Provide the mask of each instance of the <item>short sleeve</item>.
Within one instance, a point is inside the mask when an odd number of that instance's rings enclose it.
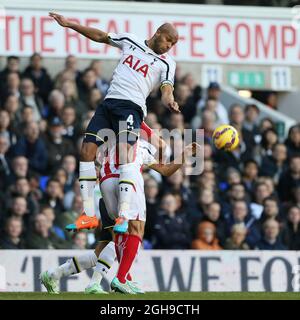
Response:
[[[161,80],[161,86],[163,86],[165,84],[169,84],[173,86],[174,86],[175,76],[176,64],[173,60],[169,60],[169,59],[167,60],[162,60],[164,64],[164,68],[162,72],[161,73],[161,77],[160,82]]]
[[[118,48],[123,49],[123,47],[124,43],[130,41],[135,36],[129,33],[117,33],[119,34],[113,33],[108,33],[109,44],[113,46]]]

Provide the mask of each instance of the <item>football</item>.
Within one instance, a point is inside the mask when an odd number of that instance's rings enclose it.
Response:
[[[213,138],[213,142],[214,144],[217,149],[221,149],[227,151],[232,151],[236,149],[239,144],[239,136],[237,131],[233,126],[229,125],[221,125],[214,130],[212,138]]]

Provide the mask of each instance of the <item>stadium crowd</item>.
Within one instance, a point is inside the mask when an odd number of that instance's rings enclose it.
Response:
[[[170,129],[177,128],[183,132],[184,128],[204,128],[204,172],[196,176],[188,175],[189,165],[185,166],[170,177],[164,178],[148,169],[144,171],[147,212],[147,220],[144,243],[144,249],[153,249],[246,250],[250,249],[273,250],[300,250],[300,125],[293,126],[285,138],[278,137],[275,123],[269,118],[260,118],[260,109],[255,105],[238,105],[224,106],[220,100],[221,89],[219,83],[210,83],[205,94],[190,73],[182,75],[179,67],[176,75],[175,96],[182,110],[180,114],[170,113],[162,104],[159,98],[159,90],[153,92],[147,100],[148,114],[145,121],[154,129],[166,128]],[[82,204],[77,177],[78,155],[83,133],[97,106],[105,96],[109,83],[102,75],[101,61],[94,60],[86,70],[78,70],[76,56],[67,56],[64,69],[53,78],[49,74],[41,56],[37,53],[31,56],[28,68],[21,72],[19,57],[7,57],[7,64],[0,74],[0,249],[58,249],[67,248],[82,249],[95,247],[99,232],[79,232],[71,235],[64,230],[65,225],[73,222],[81,214]],[[233,152],[219,151],[213,148],[211,137],[216,125],[229,123],[239,130],[241,142],[239,148]],[[180,133],[171,143],[172,150],[183,143]]]

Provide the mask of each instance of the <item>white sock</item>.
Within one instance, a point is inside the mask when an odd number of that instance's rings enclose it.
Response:
[[[94,204],[94,188],[96,183],[97,177],[95,168],[95,164],[92,160],[92,162],[80,162],[79,167],[79,174],[80,190],[83,201],[83,205],[84,211],[86,215],[92,217],[95,215]]]
[[[128,219],[127,214],[129,214],[132,209],[130,205],[131,204],[131,200],[136,192],[136,187],[137,175],[141,173],[139,171],[136,166],[133,162],[128,164],[120,165],[119,168],[120,172],[119,183],[119,216],[122,216]]]
[[[94,270],[92,278],[89,285],[90,286],[96,283],[100,284],[102,278],[106,276],[116,258],[115,245],[114,241],[110,241],[106,247],[102,250],[98,258],[95,269]]]
[[[52,277],[57,280],[64,276],[68,276],[82,272],[82,271],[90,268],[95,266],[97,262],[97,257],[95,253],[94,252],[90,252],[81,256],[71,258],[73,259],[68,259],[65,263],[56,268],[52,269],[48,271],[51,277]]]

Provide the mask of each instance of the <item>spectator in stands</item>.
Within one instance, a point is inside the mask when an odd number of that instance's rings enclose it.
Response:
[[[279,224],[276,220],[272,219],[269,219],[264,223],[263,228],[263,236],[261,240],[257,243],[256,248],[256,249],[263,250],[285,250],[287,249],[282,243],[279,236]]]
[[[258,118],[260,113],[260,111],[256,104],[247,104],[245,107],[245,117],[243,125],[244,129],[248,130],[253,135],[255,140],[256,135],[259,134]]]
[[[27,106],[28,106],[32,107],[34,114],[34,120],[36,121],[40,121],[42,116],[44,112],[44,104],[41,98],[36,92],[34,84],[31,78],[23,78],[21,81],[21,86],[20,84],[21,92],[21,97],[20,99],[22,107]]]
[[[254,192],[255,183],[257,179],[258,175],[259,168],[258,164],[255,160],[251,159],[248,159],[244,164],[243,176],[242,180],[248,192],[251,194]]]
[[[198,85],[197,84],[194,77],[193,77],[191,73],[188,73],[182,78],[181,83],[188,86],[190,93],[184,105],[182,105],[181,111],[183,114],[185,121],[185,123],[189,124],[194,117],[197,116],[197,105],[201,98],[202,92],[202,88]],[[201,112],[200,108],[198,111]]]
[[[83,73],[81,77],[81,81],[79,83],[79,97],[82,102],[86,103],[88,100],[89,95],[92,90],[92,89],[96,88],[96,83],[97,79],[96,74],[94,70],[90,68],[87,68]]]
[[[195,238],[192,242],[191,249],[202,250],[218,250],[222,249],[216,236],[216,230],[215,225],[207,221],[206,221],[199,223],[198,227],[196,239]]]
[[[20,74],[20,61],[19,57],[15,56],[8,56],[5,68],[0,72],[0,83],[2,84],[6,82],[8,74],[12,72],[16,72]],[[3,93],[0,89],[0,93],[3,94]],[[3,88],[2,86],[1,89]],[[3,97],[2,94],[1,96]]]
[[[226,181],[229,187],[230,186],[234,184],[238,184],[242,182],[242,178],[240,173],[237,169],[229,167],[227,170],[226,175]]]
[[[48,162],[47,164],[48,172],[54,171],[61,165],[63,157],[66,155],[75,153],[74,147],[72,142],[68,139],[63,136],[64,128],[62,123],[59,118],[53,118],[50,123],[48,134],[46,140],[46,145],[48,152]]]
[[[16,72],[11,72],[7,74],[5,85],[2,91],[2,101],[6,101],[7,97],[10,95],[12,95],[16,97],[17,98],[19,98],[21,93],[20,92],[20,77],[19,73],[15,71]]]
[[[77,86],[75,80],[70,80],[68,79],[64,81],[58,89],[61,89],[62,94],[63,92],[64,98],[65,106],[72,107],[76,113],[77,117],[82,118],[82,116],[86,110],[85,105],[82,101],[79,100]]]
[[[29,169],[28,159],[26,157],[22,156],[17,156],[13,158],[11,165],[11,170],[9,178],[9,183],[11,184],[15,183],[16,179],[19,178],[26,178],[28,177]]]
[[[23,249],[25,248],[25,244],[22,235],[23,230],[22,225],[22,220],[16,217],[11,217],[6,220],[4,233],[0,238],[0,249],[13,249],[11,250]]]
[[[280,222],[280,209],[276,198],[271,196],[268,197],[263,200],[263,211],[261,216],[259,220],[259,224],[262,231],[263,226],[266,220],[273,219],[279,222]]]
[[[247,201],[248,199],[245,187],[242,183],[235,183],[231,185],[230,185],[225,195],[225,199],[223,196],[222,207],[222,216],[226,219],[228,220],[231,215],[233,205],[237,200]]]
[[[27,105],[23,106],[21,111],[20,122],[17,128],[17,134],[20,138],[24,133],[24,131],[28,123],[34,122],[35,120],[33,108],[30,106],[25,106]],[[41,122],[40,123],[41,125]]]
[[[215,190],[217,186],[216,176],[214,172],[212,171],[208,171],[210,172],[203,172],[197,179],[197,188],[194,193],[197,194],[202,190],[207,189],[211,191],[214,195]]]
[[[181,82],[176,85],[174,94],[176,98],[176,101],[178,101],[178,104],[183,107],[187,102],[189,97],[191,93],[191,91],[188,85]],[[183,109],[185,108],[181,108]]]
[[[63,205],[63,200],[64,194],[61,185],[59,181],[55,179],[49,179],[47,183],[47,186],[45,191],[44,196],[41,202],[44,205],[50,206],[54,211],[56,216],[60,216],[58,215],[65,210],[65,209]]]
[[[18,97],[12,94],[9,94],[6,98],[3,105],[5,111],[6,110],[9,114],[10,118],[13,125],[15,131],[20,121],[21,113],[20,108],[21,110],[21,105]]]
[[[203,98],[200,100],[197,106],[197,109],[203,109],[205,106],[207,100],[209,99],[213,99],[217,101],[217,104],[216,111],[219,117],[220,123],[221,121],[224,125],[229,123],[228,113],[225,107],[221,102],[220,99],[221,89],[220,85],[216,82],[211,82],[208,87],[207,90],[207,94],[205,99]]]
[[[300,250],[300,210],[298,206],[291,206],[288,210],[286,223],[283,228],[281,236],[283,241],[283,243],[288,249],[289,250]]]
[[[100,92],[98,88],[93,88],[90,92],[88,97],[88,101],[87,106],[89,110],[96,110],[97,106],[100,104],[104,97],[101,92]],[[155,129],[152,127],[151,127],[151,128]]]
[[[162,200],[161,205],[162,210],[157,217],[154,229],[153,241],[155,249],[187,249],[190,247],[191,239],[190,230],[190,226],[187,221],[186,215],[183,213],[179,213],[178,211],[176,199],[171,193],[168,193],[163,196]]]
[[[250,249],[249,245],[245,241],[247,233],[247,228],[243,225],[245,224],[234,224],[231,228],[230,238],[227,238],[224,247],[224,249],[229,250],[248,250]]]
[[[256,159],[260,164],[262,161],[263,157],[267,156],[271,156],[273,151],[274,146],[278,143],[278,137],[276,132],[275,129],[269,128],[270,129],[266,129],[262,134],[262,137],[260,145],[256,147],[255,154]]]
[[[98,60],[93,60],[90,65],[90,67],[93,71],[94,70],[96,77],[96,85],[97,89],[101,92],[103,96],[105,96],[107,92],[109,85],[108,81],[107,81],[103,78],[102,61]]]
[[[8,215],[11,217],[15,217],[20,219],[23,223],[26,229],[29,226],[30,218],[29,212],[27,206],[27,202],[25,197],[20,195],[18,195],[13,198],[12,199],[11,205],[8,211]]]
[[[295,154],[300,154],[300,125],[298,124],[293,126],[289,129],[288,137],[285,142],[286,145],[288,150],[288,156],[290,157]]]
[[[205,109],[203,109],[201,118],[201,122],[200,129],[203,129],[204,131],[204,139],[210,142],[211,144],[212,140],[212,135],[216,126],[216,116],[212,111]]]
[[[221,216],[221,207],[219,203],[217,202],[213,202],[209,204],[207,209],[204,213],[204,215],[202,221],[207,221],[215,225],[216,231],[216,236],[221,246],[224,244],[226,236],[226,226],[225,222]]]
[[[49,107],[48,111],[47,118],[50,122],[55,118],[61,118],[62,111],[64,107],[65,103],[65,99],[63,94],[60,90],[56,89],[54,89],[49,95]]]
[[[298,184],[298,182],[294,184],[292,188],[292,197],[290,201],[289,202],[290,206],[291,204],[294,205],[295,205],[299,207],[300,207],[300,181]]]
[[[196,200],[193,193],[192,192],[184,183],[184,175],[182,170],[177,170],[174,174],[166,178],[165,189],[169,192],[176,193],[180,193],[183,201],[183,205],[186,211],[188,212],[193,211],[196,207]]]
[[[18,196],[22,196],[26,199],[27,203],[27,207],[29,212],[31,215],[36,214],[39,207],[37,200],[34,195],[31,191],[30,187],[29,182],[26,178],[22,177],[18,177],[20,178],[17,178],[15,184],[11,186],[11,187],[7,195],[8,199],[9,197]]]
[[[60,184],[63,191],[66,192],[65,187],[65,186],[67,179],[67,173],[63,168],[59,167],[54,173],[53,178],[54,176],[54,179],[58,180]]]
[[[212,189],[204,188],[202,189],[200,189],[198,199],[198,206],[197,208],[198,210],[191,213],[190,215],[190,219],[193,220],[195,219],[200,220],[203,216],[204,212],[207,212],[208,209],[210,204],[214,202],[215,200],[214,194]]]
[[[232,214],[227,220],[227,234],[230,235],[230,231],[231,229],[234,224],[243,224],[247,229],[246,243],[252,248],[253,248],[260,239],[260,233],[256,222],[256,218],[249,212],[249,209],[246,202],[242,200],[238,200],[236,201],[235,201],[232,207]]]
[[[199,110],[198,114],[194,117],[191,123],[192,128],[195,129],[200,128],[201,124],[202,114],[204,110],[207,110],[213,113],[215,121],[214,122],[214,127],[216,127],[222,124],[223,124],[222,120],[220,119],[218,114],[216,110],[217,109],[218,101],[217,101],[214,99],[211,98],[206,101],[206,102],[203,109],[199,109]]]
[[[76,120],[76,113],[74,108],[70,106],[66,106],[62,111],[61,120],[62,120],[63,130],[63,136],[71,141],[74,147],[81,133],[80,131],[80,127],[77,125]]]
[[[184,131],[185,128],[184,123],[184,119],[182,114],[180,113],[172,113],[170,116],[168,129],[171,130],[178,131],[180,135],[180,139]]]
[[[67,242],[63,240],[58,238],[50,229],[51,225],[45,215],[40,213],[34,219],[32,231],[27,234],[26,243],[26,249],[55,249],[70,248]]]
[[[29,161],[29,168],[32,170],[42,174],[44,173],[47,166],[48,154],[45,143],[40,136],[40,131],[37,122],[28,122],[25,128],[24,132],[24,136],[21,137],[13,148],[13,152],[14,156],[20,156],[18,155],[25,156]]]
[[[266,183],[262,182],[258,182],[255,187],[254,196],[254,203],[261,205],[263,205],[264,200],[271,195],[270,189],[268,187]]]
[[[273,146],[272,153],[271,155],[265,155],[262,159],[261,167],[260,171],[260,175],[272,177],[276,183],[279,181],[279,178],[282,172],[286,171],[287,167],[287,162],[286,164],[287,156],[287,147],[283,144],[278,143]]]
[[[289,160],[289,165],[287,170],[281,174],[278,185],[277,189],[280,200],[284,202],[288,202],[292,197],[292,188],[300,182],[300,155],[293,155]]]
[[[252,132],[246,129],[245,130],[244,124],[245,116],[244,111],[241,105],[237,104],[232,104],[229,111],[229,116],[230,124],[236,128],[240,135],[242,139],[242,142],[245,144],[246,150],[251,156],[252,154],[253,150],[256,144],[253,136]]]
[[[6,137],[6,138],[9,142],[9,146],[11,146],[15,144],[17,139],[16,135],[12,130],[10,127],[11,122],[10,120],[9,113],[5,110],[1,110],[0,108],[0,135]]]
[[[262,134],[265,130],[270,129],[274,129],[275,131],[275,124],[272,120],[271,118],[265,117],[261,120],[259,127],[260,134]]]
[[[56,86],[56,88],[60,88],[65,79],[65,75],[67,74],[69,75],[69,79],[77,82],[81,75],[81,73],[78,68],[78,58],[73,55],[68,55],[65,60],[65,68],[57,75],[55,80]]]
[[[68,191],[72,190],[77,179],[77,170],[76,172],[77,164],[76,159],[74,155],[73,155],[68,154],[64,156],[62,162],[62,168],[66,171],[67,175],[67,180],[65,184],[66,191]]]
[[[276,92],[270,92],[266,95],[265,104],[272,109],[277,110],[278,106],[278,97]]]
[[[39,53],[34,53],[30,58],[30,63],[28,67],[24,70],[23,76],[31,79],[36,87],[39,95],[43,100],[44,103],[47,103],[49,93],[52,89],[53,88],[53,84],[51,79],[46,69],[43,67],[42,62],[42,57]]]
[[[87,240],[87,233],[80,231],[82,232],[77,232],[73,237],[73,242],[72,249],[82,250],[86,250],[87,248],[88,241]]]
[[[4,135],[0,135],[0,192],[3,192],[7,186],[11,174],[10,165],[10,161],[7,154],[9,149],[9,142],[8,138]]]
[[[56,218],[55,213],[52,207],[48,206],[44,206],[41,210],[41,214],[44,214],[48,220],[50,227],[50,231],[54,233],[57,237],[61,239],[66,240],[66,237],[64,232],[62,228],[59,227],[56,223]]]
[[[150,177],[151,178],[146,179],[145,182],[145,188],[144,186],[145,191],[146,205],[147,218],[147,222],[145,226],[144,239],[148,240],[151,243],[152,239],[154,231],[154,227],[157,216],[157,214],[159,206],[159,201],[158,197],[159,191],[159,187],[158,183],[155,179]]]

